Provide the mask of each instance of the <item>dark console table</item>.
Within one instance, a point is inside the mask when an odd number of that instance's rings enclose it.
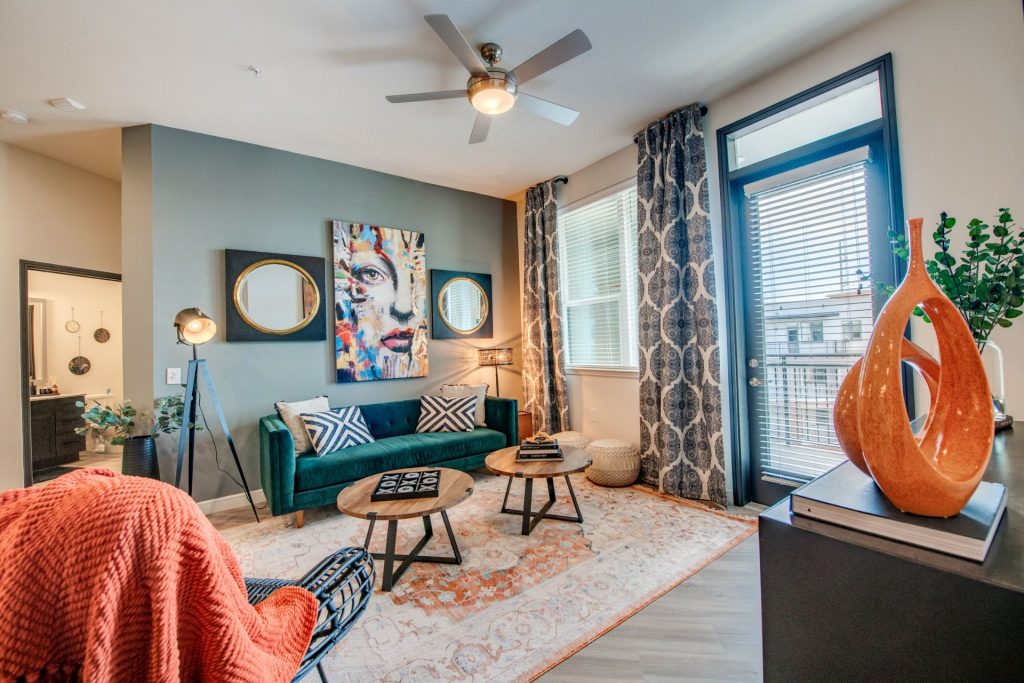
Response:
[[[1024,667],[1024,423],[1013,430],[997,433],[985,480],[1005,483],[1008,489],[1007,510],[985,563],[977,563],[895,542],[790,514],[788,497],[760,515],[760,554],[764,681],[891,681],[1020,680]]]

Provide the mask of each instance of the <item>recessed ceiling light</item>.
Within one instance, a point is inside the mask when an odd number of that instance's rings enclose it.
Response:
[[[29,117],[22,112],[14,110],[0,110],[0,119],[13,123],[21,125],[28,123]]]
[[[82,111],[86,109],[85,105],[70,98],[64,97],[49,100],[48,103],[53,107],[63,112],[74,113]]]

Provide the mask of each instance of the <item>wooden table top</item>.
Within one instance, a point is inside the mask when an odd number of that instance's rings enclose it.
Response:
[[[547,478],[565,475],[582,471],[591,465],[591,457],[583,450],[578,448],[565,446],[562,447],[564,459],[560,461],[528,462],[524,463],[515,461],[518,447],[513,446],[496,451],[487,456],[485,462],[488,469],[495,474],[524,478]]]
[[[370,496],[383,473],[372,475],[360,480],[340,492],[337,499],[337,506],[341,512],[354,517],[366,519],[398,520],[425,516],[446,510],[466,500],[472,494],[474,483],[472,477],[464,472],[448,468],[425,466],[392,470],[387,473],[438,469],[441,474],[440,489],[438,497],[375,502],[370,500]]]

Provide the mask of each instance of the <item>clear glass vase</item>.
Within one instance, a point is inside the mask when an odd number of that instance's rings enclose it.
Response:
[[[993,396],[993,402],[996,414],[995,418],[997,422],[1006,417],[1006,401],[1004,355],[1001,349],[995,342],[987,341],[981,346],[980,351]]]

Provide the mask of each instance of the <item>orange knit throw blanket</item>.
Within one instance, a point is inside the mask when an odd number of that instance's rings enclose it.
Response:
[[[0,493],[0,680],[162,681],[290,681],[308,646],[316,620],[317,602],[311,593],[299,587],[281,588],[256,607],[249,606],[238,562],[224,540],[184,492],[157,481],[93,469],[70,473],[45,486]]]

